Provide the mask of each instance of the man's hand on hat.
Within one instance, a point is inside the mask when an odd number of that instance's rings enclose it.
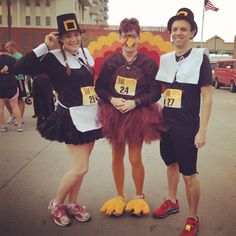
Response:
[[[51,33],[45,36],[45,40],[44,42],[47,46],[49,50],[51,50],[59,48],[58,39],[58,32],[51,32]]]

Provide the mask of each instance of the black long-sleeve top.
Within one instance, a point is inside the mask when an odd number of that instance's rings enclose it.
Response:
[[[102,66],[100,73],[96,82],[95,89],[99,97],[108,102],[111,97],[121,97],[127,99],[138,99],[141,105],[147,105],[155,102],[159,100],[161,96],[161,87],[160,82],[155,80],[158,68],[155,62],[147,56],[143,54],[139,53],[136,58],[132,63],[128,63],[125,58],[121,53],[116,53],[105,60]],[[137,80],[136,90],[134,95],[132,96],[118,93],[115,87],[116,81],[118,76],[130,78]]]
[[[93,78],[89,72],[85,64],[83,55],[80,49],[76,55],[66,52],[67,60],[71,70],[71,75],[68,77],[66,74],[66,68],[64,60],[61,52],[59,49],[48,52],[46,45],[42,44],[33,51],[26,54],[16,63],[15,68],[15,72],[16,74],[20,73],[32,75],[37,74],[47,73],[48,74],[54,88],[57,92],[60,103],[67,107],[79,106],[82,105],[82,96],[81,87],[94,86]],[[93,60],[87,49],[85,49],[86,56],[93,62]]]
[[[1,54],[0,57],[0,70],[2,70],[6,65],[8,68],[8,73],[0,73],[0,87],[3,88],[12,88],[17,87],[17,80],[16,80],[13,68],[16,62],[16,59],[13,57],[5,54]]]

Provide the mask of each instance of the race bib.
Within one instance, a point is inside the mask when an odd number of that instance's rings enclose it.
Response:
[[[176,108],[181,108],[182,106],[181,102],[182,98],[182,90],[176,89],[166,89],[164,95],[164,105],[165,107]]]
[[[86,87],[81,87],[82,96],[83,104],[84,106],[88,105],[92,105],[97,103],[95,90],[94,87],[95,86],[88,86]]]
[[[127,95],[134,96],[136,91],[137,81],[137,80],[131,78],[123,77],[118,75],[116,80],[115,87],[116,92],[122,95]]]

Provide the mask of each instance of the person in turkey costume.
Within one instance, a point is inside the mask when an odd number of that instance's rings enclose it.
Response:
[[[149,207],[144,194],[143,189],[145,173],[141,153],[143,142],[149,143],[160,138],[160,132],[163,128],[163,121],[160,106],[156,103],[161,96],[161,89],[160,82],[155,81],[155,76],[158,70],[156,63],[146,55],[138,52],[138,47],[140,36],[140,28],[138,20],[134,18],[130,19],[126,18],[120,22],[119,31],[122,46],[121,51],[116,53],[105,59],[100,71],[95,87],[96,92],[100,99],[99,104],[99,108],[98,119],[102,126],[102,132],[111,144],[112,148],[112,170],[117,192],[116,196],[110,199],[102,206],[101,211],[109,215],[121,216],[125,210],[137,216],[150,213]],[[127,203],[126,196],[124,190],[124,157],[126,144],[128,145],[129,159],[132,169],[132,174],[136,192],[134,197]]]
[[[28,53],[19,60],[15,67],[16,73],[23,73],[31,75],[47,73],[51,81],[53,86],[57,93],[59,102],[56,110],[37,128],[41,135],[48,140],[61,142],[65,143],[68,150],[72,165],[71,169],[64,175],[60,183],[54,198],[49,204],[48,209],[53,217],[56,224],[60,226],[68,226],[71,222],[69,216],[72,216],[79,221],[84,222],[90,220],[90,214],[81,206],[77,202],[77,197],[84,177],[88,170],[89,161],[89,157],[94,145],[95,140],[102,137],[101,130],[96,121],[96,99],[92,69],[94,62],[88,50],[82,47],[81,35],[82,31],[77,21],[75,14],[70,13],[57,16],[58,32],[53,32],[45,36],[45,42]]]

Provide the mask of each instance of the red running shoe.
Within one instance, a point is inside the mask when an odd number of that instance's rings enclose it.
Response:
[[[164,218],[170,215],[171,214],[178,213],[179,211],[179,204],[177,199],[175,204],[170,200],[165,200],[160,207],[161,208],[157,208],[153,213],[153,216],[156,218]]]
[[[198,218],[196,219],[195,219],[191,217],[190,217],[188,218],[187,218],[185,227],[181,234],[179,235],[182,236],[196,236],[199,230],[199,222]]]

